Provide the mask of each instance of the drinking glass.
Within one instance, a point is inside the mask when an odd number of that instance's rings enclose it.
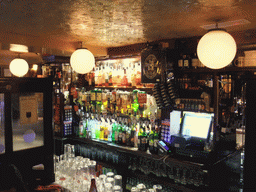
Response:
[[[89,191],[90,187],[90,183],[91,185],[90,181],[86,180],[84,180],[82,186],[83,184],[83,190],[81,191],[85,192]]]
[[[137,187],[132,187],[131,190],[131,192],[138,192],[138,191]]]
[[[117,185],[116,184],[113,188],[113,192],[122,192],[122,187]]]
[[[63,154],[59,156],[59,161],[65,161],[66,159],[65,160],[65,155]]]
[[[181,181],[180,172],[180,168],[178,166],[176,167],[175,168],[176,171],[174,177],[174,182],[176,183],[180,183]]]
[[[120,175],[115,175],[114,178],[114,182],[115,186],[122,186],[122,176]]]
[[[168,175],[170,179],[174,179],[174,176],[173,165],[169,165],[168,171]]]
[[[104,187],[105,185],[105,190],[103,191],[108,192],[114,192],[112,191],[113,185],[110,183],[105,183]]]
[[[181,179],[181,184],[186,185],[187,183],[187,169],[185,168],[183,168],[183,171]]]
[[[199,173],[196,172],[194,178],[194,183],[193,181],[194,185],[194,186],[199,187]]]
[[[83,177],[82,179],[82,171],[80,167],[76,168],[75,169],[74,174],[74,178],[73,182],[74,180],[73,186],[74,184],[73,188],[78,191],[81,189],[83,181],[82,183],[82,181]]]
[[[154,171],[156,176],[159,177],[161,176],[160,166],[160,162],[159,161],[155,161],[155,165],[154,170],[156,171]]]
[[[108,177],[109,179],[109,177],[114,178],[114,173],[113,172],[109,172],[105,175]]]
[[[70,155],[69,153],[70,157],[70,158],[74,158],[75,156],[75,145],[70,145]]]
[[[139,183],[136,187],[137,187],[137,191],[143,191],[141,190],[146,189],[146,187],[143,183]]]
[[[97,188],[99,192],[104,192],[105,188],[105,180],[107,176],[103,174],[104,175],[101,175],[98,177],[96,182]]]
[[[154,188],[155,192],[159,192],[162,191],[162,186],[158,184],[157,185],[153,185],[153,190]]]
[[[83,158],[83,162],[88,166],[90,162],[90,159],[88,158]]]
[[[88,166],[84,161],[83,164],[81,168],[82,180],[89,180],[90,179],[89,168]]]
[[[113,187],[115,185],[115,181],[114,178],[110,177],[107,177],[105,181],[105,185],[106,183],[110,183]]]
[[[52,156],[54,157],[54,172],[56,173],[58,170],[59,163],[60,157],[56,155]]]
[[[65,160],[68,160],[68,157],[71,151],[71,145],[69,144],[65,144],[64,147],[64,152]]]
[[[90,178],[96,178],[96,161],[91,160],[89,164],[89,170]]]
[[[134,172],[137,168],[138,170],[137,161],[138,161],[137,157],[134,157],[132,163],[132,167],[131,168]]]

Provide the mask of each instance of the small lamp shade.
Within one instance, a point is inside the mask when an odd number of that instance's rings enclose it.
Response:
[[[90,72],[95,66],[95,59],[93,55],[89,50],[85,49],[77,49],[71,56],[70,60],[71,66],[75,72],[79,73],[80,74],[85,74]]]
[[[28,71],[29,69],[28,63],[23,59],[19,58],[16,58],[12,60],[9,67],[10,70],[13,75],[20,77],[24,76]]]
[[[210,31],[201,38],[198,44],[197,48],[197,52],[199,60],[207,67],[213,69],[219,69],[224,67],[230,64],[234,58],[236,54],[237,48],[236,43],[232,36],[224,30],[218,29]]]

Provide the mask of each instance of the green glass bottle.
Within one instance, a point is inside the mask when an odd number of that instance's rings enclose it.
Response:
[[[137,143],[138,147],[138,150],[142,150],[142,144],[143,134],[143,130],[142,125],[140,125],[138,133],[138,145]]]
[[[97,90],[96,93],[96,112],[99,114],[101,114],[102,110],[101,105],[102,107],[102,90]]]
[[[90,93],[91,109],[91,112],[94,113],[96,113],[96,90],[91,90]]]
[[[126,144],[127,146],[131,146],[131,124],[129,121],[127,126],[126,133]]]
[[[137,114],[138,108],[139,110],[138,96],[137,97],[138,90],[133,90],[133,100],[132,107],[134,114],[135,117]]]
[[[123,124],[121,118],[119,119],[118,130],[118,144],[122,145],[123,131]]]
[[[135,142],[136,130],[135,126],[137,125],[134,123],[132,123],[131,127],[130,142],[132,147],[135,147]]]
[[[117,125],[115,120],[113,120],[112,127],[112,142],[115,143],[116,143],[116,136],[117,132],[116,134],[117,130]]]
[[[83,137],[86,138],[87,136],[88,122],[88,120],[87,113],[84,119],[84,124],[83,133]]]
[[[160,134],[159,133],[160,129],[159,131],[159,126],[155,126],[154,139],[154,154],[158,154],[158,146],[157,146],[160,139]]]
[[[154,152],[154,137],[155,131],[153,127],[154,126],[150,126],[149,141],[149,150],[151,154],[154,154],[155,150]]]
[[[148,148],[148,137],[146,131],[146,126],[144,126],[143,129],[142,137],[141,144],[141,150],[146,152]]]
[[[122,145],[126,145],[126,136],[127,128],[127,124],[126,119],[122,127]]]

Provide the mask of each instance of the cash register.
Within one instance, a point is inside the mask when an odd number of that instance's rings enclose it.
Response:
[[[214,113],[206,113],[198,112],[186,111],[182,111],[181,114],[181,119],[180,128],[178,132],[178,133],[171,135],[171,138],[169,142],[170,148],[172,148],[175,153],[192,157],[199,156],[205,153],[205,143],[209,143],[210,139],[214,116]]]

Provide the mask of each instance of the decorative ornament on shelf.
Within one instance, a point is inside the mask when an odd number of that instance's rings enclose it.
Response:
[[[218,28],[217,24],[215,29],[213,29],[209,30],[200,40],[197,47],[197,54],[200,61],[207,67],[213,69],[220,69],[225,67],[230,64],[235,57],[237,49],[236,43],[233,37],[223,29]]]
[[[76,73],[83,74],[89,73],[95,66],[95,58],[94,56],[88,49],[84,48],[79,48],[73,53],[72,54],[70,58],[70,62],[71,66]],[[82,43],[81,44],[82,46]]]
[[[9,67],[10,70],[12,74],[18,77],[22,77],[22,76],[26,75],[29,69],[29,65],[28,65],[27,61],[21,58],[20,59],[20,55],[18,55],[18,58],[13,59],[10,64]]]

